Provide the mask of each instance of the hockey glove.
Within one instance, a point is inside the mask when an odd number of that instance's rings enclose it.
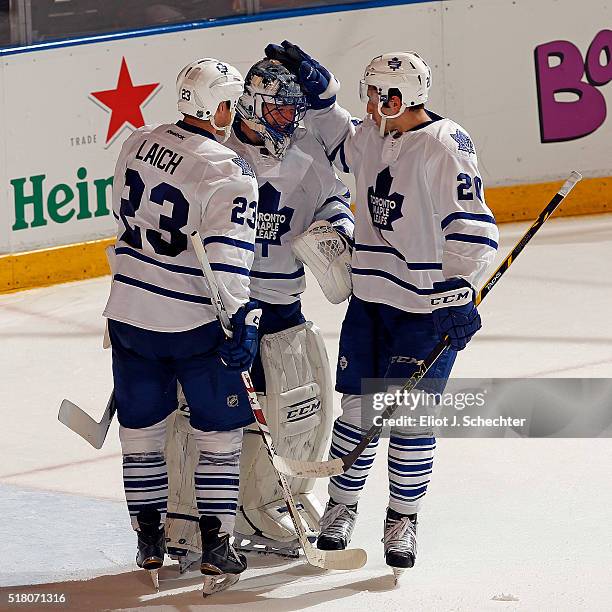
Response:
[[[449,335],[451,348],[457,351],[463,350],[472,337],[481,327],[481,320],[474,302],[474,290],[468,282],[460,278],[452,278],[445,281],[433,283],[434,292],[431,296],[433,322],[437,333],[441,340],[445,335]]]
[[[226,339],[219,349],[219,354],[225,366],[232,371],[245,371],[250,368],[256,355],[259,343],[258,336],[258,327],[262,312],[256,301],[251,300],[234,314],[231,320],[233,335],[231,339]]]
[[[333,105],[340,87],[339,83],[332,73],[303,51],[300,47],[285,40],[280,45],[270,44],[266,46],[265,53],[268,58],[278,60],[296,76],[311,108],[317,110],[323,109]]]

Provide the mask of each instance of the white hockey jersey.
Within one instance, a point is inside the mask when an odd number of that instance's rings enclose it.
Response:
[[[232,315],[249,297],[249,275],[254,255],[257,196],[257,184],[249,164],[206,132],[183,121],[177,123],[143,127],[132,134],[124,143],[116,165],[113,186],[113,213],[118,223],[118,236],[115,248],[116,262],[110,296],[104,313],[106,317],[142,328],[165,332],[185,331],[215,320],[215,311],[189,236],[196,230],[201,235],[227,310]]]
[[[291,249],[291,243],[295,237],[304,232],[314,221],[326,220],[349,236],[353,236],[354,220],[350,207],[350,195],[345,185],[338,179],[321,143],[303,128],[297,128],[285,157],[280,161],[268,154],[266,150],[247,141],[245,136],[241,134],[238,123],[227,145],[248,161],[255,171],[259,187],[258,215],[255,258],[251,273],[251,295],[256,299],[275,304],[288,304],[296,301],[305,288],[305,274],[303,264],[296,259]]]
[[[352,119],[347,111],[336,104],[328,109],[307,112],[306,127],[324,141],[329,156],[340,170],[354,174],[356,180],[355,245],[352,258],[354,294],[363,300],[384,303],[409,312],[423,313],[431,311],[429,300],[434,282],[454,277],[462,277],[478,290],[494,257],[498,244],[498,231],[492,214],[486,204],[474,146],[468,133],[459,124],[430,112],[430,121],[398,136],[379,137],[379,129],[370,117],[362,122]]]

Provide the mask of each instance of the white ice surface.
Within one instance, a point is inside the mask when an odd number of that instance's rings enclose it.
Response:
[[[416,567],[404,574],[401,585],[395,590],[382,557],[382,520],[387,496],[385,448],[381,449],[360,504],[360,517],[353,542],[370,553],[367,567],[355,572],[322,572],[299,563],[277,564],[257,557],[236,586],[205,601],[211,610],[416,610],[497,610],[612,610],[612,484],[612,441],[608,439],[441,439],[438,444],[434,474],[419,523],[419,555]],[[103,321],[100,315],[108,293],[109,278],[99,279],[0,296],[1,386],[0,528],[3,558],[0,579],[0,609],[6,608],[8,593],[67,593],[67,607],[77,610],[128,609],[190,610],[202,603],[197,574],[179,581],[173,565],[161,571],[162,591],[155,595],[134,563],[135,545],[123,501],[120,451],[115,423],[102,450],[96,451],[56,421],[60,400],[66,396],[99,418],[111,389],[110,352],[102,350]],[[457,361],[453,376],[517,376],[612,377],[612,283],[609,271],[612,253],[612,216],[549,220],[480,308],[485,326]],[[344,306],[329,306],[312,282],[304,297],[304,312],[322,328],[333,364]],[[527,226],[502,225],[501,252],[505,255]],[[319,482],[322,496],[327,483]]]

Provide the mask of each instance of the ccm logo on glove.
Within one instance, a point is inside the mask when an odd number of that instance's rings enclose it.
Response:
[[[431,305],[433,306],[450,304],[451,303],[456,306],[468,303],[471,301],[472,288],[460,291],[455,291],[440,295],[431,298]]]

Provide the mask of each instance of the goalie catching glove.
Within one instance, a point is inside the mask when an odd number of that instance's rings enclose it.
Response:
[[[352,291],[351,268],[351,254],[348,241],[349,239],[339,232],[327,221],[316,221],[304,233],[296,237],[292,244],[292,249],[296,257],[310,268],[318,282],[325,296],[331,303],[336,304],[348,299]]]

